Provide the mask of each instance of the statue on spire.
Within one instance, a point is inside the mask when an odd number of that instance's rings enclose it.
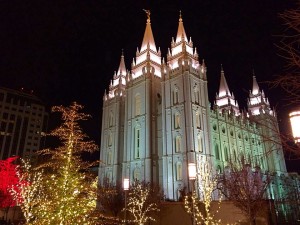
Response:
[[[147,20],[150,20],[150,13],[151,15],[150,10],[143,9],[143,12],[144,10],[147,16]]]

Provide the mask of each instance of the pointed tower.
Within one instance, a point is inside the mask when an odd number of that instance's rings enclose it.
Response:
[[[221,68],[221,76],[219,90],[219,94],[218,92],[216,96],[216,100],[215,104],[222,110],[222,109],[226,109],[234,112],[235,115],[239,115],[240,113],[239,107],[237,102],[235,99],[233,94],[231,93],[230,92],[225,76],[223,68]]]
[[[184,66],[188,67],[190,66],[195,69],[199,69],[200,64],[199,63],[197,50],[193,48],[193,43],[190,38],[189,42],[184,28],[182,16],[180,11],[180,13],[178,29],[175,42],[173,38],[171,44],[171,48],[168,52],[167,58],[168,64],[171,69],[175,69],[180,67],[178,66]]]
[[[262,135],[260,142],[264,142],[264,148],[267,161],[267,167],[268,171],[276,172],[279,175],[286,172],[286,166],[283,152],[278,124],[277,117],[275,113],[271,108],[267,97],[265,97],[264,91],[259,88],[256,78],[253,73],[253,82],[252,89],[249,93],[248,106],[249,115],[250,115],[249,119],[256,122],[260,129],[261,129]]]
[[[200,163],[200,158],[204,158],[211,153],[209,151],[208,128],[208,119],[209,107],[207,90],[206,69],[204,62],[201,65],[198,60],[198,54],[191,40],[189,42],[186,34],[181,13],[180,12],[177,34],[175,40],[173,38],[167,57],[167,62],[164,71],[162,86],[162,105],[163,109],[162,114],[162,122],[163,151],[159,156],[162,160],[163,169],[160,176],[160,183],[162,184],[166,198],[176,200],[180,198],[181,191],[186,187],[191,190],[188,177],[188,163]]]
[[[269,102],[262,90],[261,92],[257,82],[256,78],[253,74],[253,82],[252,91],[250,91],[249,96],[248,105],[249,113],[252,115],[257,115],[261,113],[266,113],[273,114],[273,111],[271,110]]]
[[[109,87],[109,92],[104,94],[103,103],[102,125],[101,136],[100,164],[99,169],[99,180],[101,184],[108,182],[111,184],[116,185],[117,181],[121,179],[121,164],[123,156],[124,142],[124,129],[123,131],[124,123],[125,95],[126,81],[126,76],[128,76],[126,70],[123,52],[122,53],[118,71],[114,73],[113,78]]]
[[[131,70],[132,74],[126,86],[125,117],[124,136],[125,134],[124,152],[122,166],[122,178],[128,178],[132,181],[136,179],[143,181],[152,182],[158,184],[158,172],[159,168],[158,161],[158,152],[161,151],[161,96],[161,60],[160,51],[157,51],[151,27],[149,10],[145,10],[147,16],[146,27],[141,47],[136,53],[136,59],[133,61]]]
[[[151,26],[150,14],[150,10],[145,10],[147,17],[146,27],[142,43],[140,50],[138,49],[137,49],[135,62],[133,62],[132,71],[132,75],[133,79],[137,78],[148,72],[153,72],[155,76],[160,77],[161,77],[161,52],[157,50],[154,39]]]

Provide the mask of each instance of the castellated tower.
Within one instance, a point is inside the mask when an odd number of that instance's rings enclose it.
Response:
[[[248,110],[241,112],[234,96],[230,91],[222,67],[219,91],[212,109],[208,100],[207,71],[204,61],[199,62],[198,54],[191,39],[187,37],[180,14],[177,35],[172,40],[165,60],[161,58],[161,52],[156,46],[151,27],[150,12],[146,10],[147,14],[146,26],[141,46],[137,51],[131,65],[131,72],[126,70],[123,52],[118,70],[114,75],[108,91],[103,98],[103,108],[99,176],[100,183],[110,182],[112,185],[121,184],[124,178],[129,178],[131,182],[137,180],[158,184],[162,189],[167,199],[178,200],[183,189],[191,190],[188,175],[188,163],[195,163],[198,167],[205,161],[213,166],[213,170],[222,173],[231,162],[238,159],[241,155],[263,170],[280,174],[286,174],[286,167],[284,161],[282,147],[279,141],[278,126],[276,116],[263,92],[259,88],[254,76],[253,79],[253,88],[249,95]]]

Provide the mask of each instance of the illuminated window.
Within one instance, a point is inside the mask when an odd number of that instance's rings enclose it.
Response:
[[[176,165],[176,180],[182,180],[182,163],[181,162],[177,162]]]
[[[140,128],[136,128],[135,131],[135,158],[138,159],[140,158]]]
[[[197,138],[197,142],[198,150],[199,152],[203,152],[202,145],[202,139],[200,134],[198,134]]]
[[[219,148],[217,144],[215,146],[215,156],[217,160],[220,160],[220,157]]]
[[[174,128],[176,129],[180,128],[180,114],[178,113],[177,112],[174,116]]]
[[[201,122],[200,115],[200,114],[197,110],[195,117],[196,115],[196,124],[197,128],[201,128],[201,124],[200,120]]]
[[[175,152],[178,152],[176,153],[180,152],[181,148],[180,149],[181,145],[181,136],[177,136],[175,140]]]
[[[137,116],[141,114],[141,97],[139,94],[135,96],[135,115]]]

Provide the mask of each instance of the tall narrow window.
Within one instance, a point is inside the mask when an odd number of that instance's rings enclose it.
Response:
[[[202,139],[200,134],[198,134],[197,137],[197,142],[198,150],[199,152],[203,152],[202,145]]]
[[[224,149],[224,153],[225,161],[228,161],[229,157],[228,156],[228,150],[226,146]]]
[[[109,127],[113,126],[113,118],[114,116],[112,111],[110,111],[109,118]]]
[[[195,103],[198,104],[199,104],[199,91],[197,87],[195,87],[194,90],[194,95]]]
[[[180,114],[178,113],[177,112],[174,116],[174,128],[176,129],[180,128]]]
[[[220,160],[220,157],[219,148],[217,144],[215,146],[215,156],[217,160]]]
[[[138,93],[135,97],[135,115],[137,116],[141,114],[141,97]]]
[[[201,128],[201,123],[200,114],[198,110],[195,115],[196,119],[196,126],[197,128]]]
[[[113,164],[112,155],[112,151],[108,151],[107,156],[107,163],[108,165],[112,165]]]
[[[113,140],[112,134],[113,133],[109,132],[108,137],[108,147],[112,146],[112,141],[113,143],[112,138]]]
[[[181,151],[181,136],[176,136],[175,143],[175,152],[177,153]]]
[[[135,180],[139,181],[141,179],[141,175],[140,170],[139,168],[135,168],[133,174],[134,181]]]
[[[140,128],[136,128],[135,131],[135,158],[138,159],[140,158]]]
[[[179,95],[178,90],[176,87],[173,92],[173,103],[174,105],[179,103]]]
[[[177,162],[176,165],[176,180],[182,180],[182,163],[181,162]]]

